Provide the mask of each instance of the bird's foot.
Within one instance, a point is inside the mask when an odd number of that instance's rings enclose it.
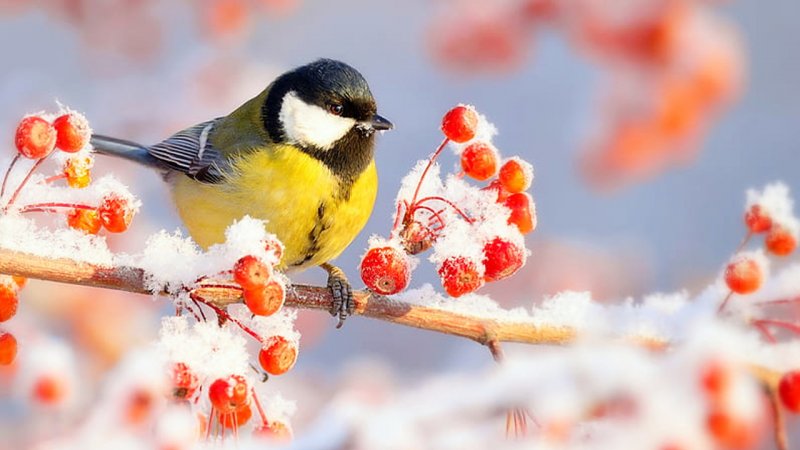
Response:
[[[353,314],[355,308],[355,304],[351,286],[344,273],[339,267],[326,263],[320,266],[328,272],[328,278],[327,285],[330,290],[333,297],[333,302],[330,311],[331,315],[338,318],[338,322],[336,328],[341,328],[348,316]]]

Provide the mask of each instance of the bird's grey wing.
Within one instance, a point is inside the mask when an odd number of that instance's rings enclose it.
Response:
[[[181,172],[194,179],[206,183],[218,183],[223,180],[225,172],[228,167],[228,161],[220,152],[213,147],[210,137],[220,119],[214,119],[183,130],[163,141],[147,148],[148,153],[170,169]]]

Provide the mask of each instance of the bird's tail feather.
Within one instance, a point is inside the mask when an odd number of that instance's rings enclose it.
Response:
[[[94,134],[91,138],[91,144],[97,153],[114,156],[133,161],[146,166],[154,168],[163,169],[163,165],[157,159],[150,155],[146,147],[140,144],[134,142],[101,135]]]

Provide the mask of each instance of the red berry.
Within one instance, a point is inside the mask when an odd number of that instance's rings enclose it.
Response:
[[[235,264],[233,270],[233,279],[245,290],[253,290],[263,288],[272,276],[271,269],[255,256],[251,255],[246,255],[238,260]]]
[[[530,164],[518,158],[511,158],[504,163],[500,169],[498,176],[499,181],[508,192],[515,193],[520,193],[525,191],[530,187],[532,180],[533,169]]]
[[[265,286],[251,290],[244,290],[243,295],[245,304],[253,314],[261,316],[270,316],[281,309],[285,300],[285,289],[282,283],[273,279],[268,282]]]
[[[784,374],[781,378],[779,385],[779,393],[782,403],[786,408],[794,413],[800,413],[800,371],[791,371]]]
[[[16,130],[15,141],[16,147],[20,154],[31,159],[37,159],[46,157],[54,150],[56,142],[56,130],[49,122],[42,118],[37,116],[29,116],[21,120]]]
[[[152,414],[156,400],[152,391],[141,388],[136,388],[130,395],[125,410],[125,418],[128,424],[137,425],[144,423]]]
[[[763,282],[764,275],[761,267],[754,259],[745,257],[736,260],[728,264],[724,276],[727,286],[734,292],[738,294],[749,294],[759,289]]]
[[[90,173],[93,162],[91,158],[77,156],[68,159],[64,167],[63,172],[66,177],[69,186],[75,188],[83,188],[89,185],[91,181],[91,175]]]
[[[537,220],[532,199],[528,194],[524,193],[511,194],[504,202],[504,205],[510,209],[510,213],[508,223],[516,226],[521,233],[526,234],[534,230],[537,224]]]
[[[461,256],[455,256],[447,258],[443,261],[438,270],[443,286],[448,294],[453,297],[459,297],[462,295],[473,292],[480,288],[484,283],[483,278],[479,272],[477,264],[472,259]]]
[[[732,375],[728,366],[717,360],[712,360],[703,367],[701,374],[701,386],[710,399],[715,400],[722,398],[730,385]]]
[[[84,116],[75,112],[70,112],[60,116],[52,124],[57,132],[57,137],[56,146],[65,152],[72,153],[79,151],[88,144],[90,138],[91,132],[88,122]]]
[[[216,380],[210,385],[208,393],[209,399],[214,407],[219,412],[223,414],[233,412],[245,406],[248,401],[248,387],[246,381],[242,376],[237,375],[233,375],[226,378],[221,378]]]
[[[116,194],[112,193],[104,198],[98,210],[103,226],[110,232],[114,233],[118,233],[126,231],[132,220],[134,212],[128,200]]]
[[[15,359],[17,352],[17,342],[15,338],[12,334],[4,332],[0,332],[0,365],[10,365]]]
[[[768,251],[779,256],[787,256],[793,252],[797,245],[797,238],[786,228],[779,225],[775,225],[771,227],[765,239],[765,245]]]
[[[182,400],[189,400],[195,393],[200,385],[198,377],[195,375],[185,363],[180,362],[173,365],[172,370],[172,394],[174,398]]]
[[[18,305],[18,287],[10,281],[6,282],[0,279],[0,322],[4,322],[12,318],[16,314]]]
[[[410,269],[405,256],[398,250],[392,247],[378,247],[369,249],[362,259],[360,267],[360,273],[362,279],[369,289],[381,295],[389,295],[397,293],[405,289],[409,283],[410,277]]]
[[[442,130],[446,137],[452,141],[458,143],[464,143],[474,138],[475,136],[479,120],[478,115],[472,107],[460,105],[447,112],[443,118],[442,123]]]
[[[293,436],[292,429],[282,421],[272,420],[267,423],[255,428],[253,432],[255,436],[266,438],[279,442],[287,443],[291,441]]]
[[[55,405],[61,403],[67,395],[67,387],[64,381],[51,374],[43,374],[33,383],[32,394],[34,400],[42,404],[49,405]]]
[[[88,234],[97,234],[100,230],[103,224],[100,216],[97,210],[78,209],[74,209],[67,214],[67,223],[69,227],[78,230],[80,230]]]
[[[772,220],[768,213],[758,204],[753,204],[745,214],[744,221],[751,233],[760,233],[769,231],[772,226]]]
[[[463,171],[469,176],[479,181],[484,181],[495,175],[497,171],[498,160],[497,151],[491,144],[483,142],[476,142],[466,147],[461,155],[461,166]]]
[[[746,449],[752,447],[757,437],[753,425],[742,419],[734,416],[720,407],[715,407],[707,417],[707,427],[710,434],[721,447],[732,449]]]
[[[524,265],[526,257],[525,249],[509,241],[499,237],[495,237],[485,245],[483,250],[484,258],[483,263],[485,267],[484,280],[490,282],[501,280],[509,277],[515,273]]]
[[[237,428],[237,429],[247,423],[252,418],[252,410],[249,404],[247,404],[234,412],[220,415],[219,420],[223,427],[231,429]]]
[[[271,375],[282,375],[291,369],[295,364],[297,357],[297,347],[282,336],[273,336],[267,340],[258,355],[259,363],[264,370]]]

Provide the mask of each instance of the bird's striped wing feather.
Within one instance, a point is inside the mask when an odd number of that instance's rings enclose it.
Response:
[[[181,131],[163,141],[148,148],[148,153],[171,169],[184,173],[190,177],[199,181],[209,183],[219,183],[222,179],[227,162],[220,152],[213,148],[209,138],[219,118],[199,124]]]

